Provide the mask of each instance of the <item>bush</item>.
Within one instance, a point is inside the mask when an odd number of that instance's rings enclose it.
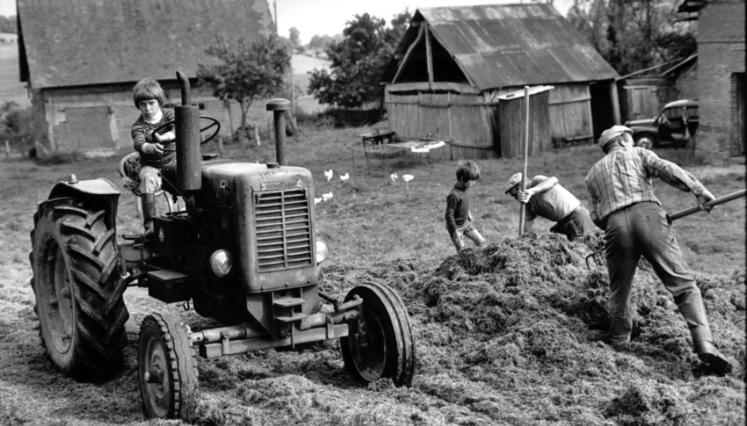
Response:
[[[16,103],[11,100],[0,105],[0,140],[8,140],[12,149],[18,152],[27,153],[34,147],[34,142],[32,130],[32,117],[31,108],[22,108]]]
[[[355,109],[333,108],[319,114],[317,119],[322,123],[329,124],[337,128],[346,127],[357,127],[375,124],[379,122],[383,117],[382,110],[378,109]]]

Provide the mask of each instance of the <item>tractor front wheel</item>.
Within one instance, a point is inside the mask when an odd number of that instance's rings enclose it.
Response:
[[[118,250],[114,225],[105,207],[92,202],[85,202],[69,198],[42,205],[34,218],[35,226],[31,234],[32,246],[31,260],[33,271],[31,283],[36,299],[36,310],[40,323],[40,334],[46,350],[54,365],[65,373],[78,380],[99,380],[115,373],[122,364],[123,347],[126,342],[125,327],[128,314],[122,295],[127,285],[120,277],[118,267]]]
[[[155,313],[146,317],[141,324],[138,349],[138,379],[145,415],[149,418],[162,418],[190,420],[194,412],[198,379],[193,349],[189,339],[190,328],[175,316]]]
[[[346,296],[346,302],[360,296],[362,300],[359,316],[349,322],[349,336],[340,339],[341,350],[346,368],[358,380],[368,383],[384,378],[391,378],[395,385],[410,385],[413,376],[415,359],[413,336],[408,314],[399,296],[389,287],[380,283],[371,282],[354,287]]]

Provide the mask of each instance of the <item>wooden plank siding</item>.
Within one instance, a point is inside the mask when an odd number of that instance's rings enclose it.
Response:
[[[519,97],[506,101],[500,101],[498,112],[498,120],[500,124],[500,156],[506,158],[523,157],[524,150],[525,112],[524,97]],[[547,91],[530,96],[530,124],[530,132],[528,154],[532,156],[551,149],[552,143],[549,136],[550,130],[548,101],[551,91]]]
[[[556,85],[554,90],[550,92],[548,103],[549,108],[550,136],[553,143],[557,146],[582,142],[593,141],[593,125],[591,111],[591,96],[588,84],[578,84],[576,85]]]
[[[496,147],[497,139],[494,105],[485,105],[482,94],[463,94],[450,92],[418,93],[394,93],[387,91],[386,100],[390,127],[395,131],[400,139],[419,139],[425,137],[447,140],[450,146],[449,150],[442,150],[437,155],[443,158],[455,159],[468,158],[485,159],[497,157]]]
[[[660,111],[660,102],[657,95],[659,88],[657,85],[624,85],[625,94],[626,116],[628,120],[644,119],[656,116]]]

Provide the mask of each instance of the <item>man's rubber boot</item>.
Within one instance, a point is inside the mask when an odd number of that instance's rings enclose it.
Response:
[[[142,195],[143,219],[143,223],[145,231],[145,236],[147,237],[153,234],[154,230],[153,225],[153,219],[155,216],[156,205],[155,202],[155,193],[146,193]]]
[[[733,366],[719,350],[714,345],[709,342],[705,342],[698,345],[698,356],[703,365],[702,368],[703,373],[710,375],[724,376],[733,370]]]

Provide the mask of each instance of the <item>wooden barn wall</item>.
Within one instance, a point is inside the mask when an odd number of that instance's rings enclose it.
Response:
[[[554,89],[550,91],[549,100],[549,110],[550,136],[555,146],[560,146],[593,141],[593,125],[591,111],[591,98],[588,84],[576,84],[574,85],[556,85]]]
[[[386,101],[390,126],[401,139],[417,139],[425,137],[449,140],[449,149],[440,150],[435,156],[447,159],[484,159],[498,157],[495,148],[497,140],[494,119],[494,107],[485,104],[482,95],[474,94],[449,93],[387,93]]]
[[[500,101],[497,120],[499,124],[500,156],[506,158],[522,157],[524,150],[524,134],[525,128],[524,113],[525,107],[523,98],[517,98],[507,101]],[[528,154],[532,156],[551,149],[553,147],[550,136],[550,126],[548,102],[551,91],[532,95],[530,99],[530,132]]]
[[[88,155],[109,155],[132,148],[131,127],[140,113],[133,103],[131,95],[131,86],[100,86],[80,89],[62,89],[39,91],[34,92],[33,98],[35,121],[39,127],[36,137],[37,155],[43,158],[58,153],[82,153]],[[192,100],[200,106],[200,115],[206,115],[216,118],[221,124],[221,135],[225,137],[230,136],[240,125],[240,108],[236,102],[226,105],[210,95],[194,91]],[[264,102],[256,101],[252,106],[248,115],[249,122],[259,125],[262,129],[271,127],[272,116],[265,110]],[[165,88],[167,103],[180,104],[180,91],[175,88]]]

